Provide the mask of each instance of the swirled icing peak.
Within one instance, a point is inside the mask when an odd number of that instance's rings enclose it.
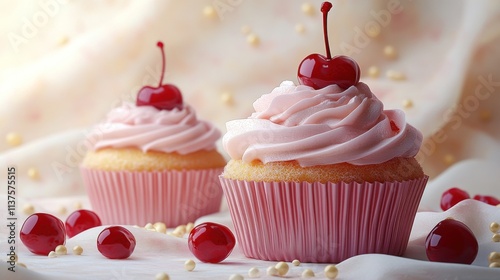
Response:
[[[150,151],[173,152],[177,152],[181,154],[186,154],[201,150],[211,150],[216,147],[215,143],[219,139],[221,135],[220,131],[208,122],[197,119],[196,115],[192,107],[186,104],[182,109],[176,108],[169,110],[160,110],[152,106],[139,106],[129,103],[124,103],[122,106],[115,108],[109,112],[105,121],[95,127],[88,139],[94,150],[105,148],[126,148],[135,147],[145,152]]]
[[[302,167],[341,163],[345,162],[357,165],[378,164],[397,157],[414,157],[422,144],[422,135],[417,129],[406,123],[404,112],[400,110],[384,110],[382,102],[372,93],[367,85],[361,82],[344,90],[336,85],[332,85],[316,90],[311,87],[303,85],[296,86],[293,82],[285,81],[271,92],[260,97],[253,104],[255,111],[249,118],[230,121],[226,124],[227,132],[223,138],[223,146],[232,159],[240,159],[246,162],[259,160],[264,163],[280,161],[297,161]]]

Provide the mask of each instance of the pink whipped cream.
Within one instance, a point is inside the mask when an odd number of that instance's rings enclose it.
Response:
[[[177,109],[167,110],[159,110],[151,106],[137,106],[131,103],[125,103],[121,106],[116,108],[109,112],[105,121],[97,126],[88,137],[88,141],[94,150],[105,148],[128,148],[132,147],[137,148],[145,152],[150,151],[173,152],[177,152],[181,154],[186,154],[201,150],[210,150],[215,149],[217,140],[221,137],[221,132],[211,124],[204,121],[198,120],[194,111],[189,105],[185,104],[181,110]]]
[[[357,165],[378,164],[397,157],[412,157],[416,155],[422,143],[422,135],[417,129],[406,123],[404,111],[398,110],[383,110],[383,104],[370,90],[368,86],[361,82],[345,90],[333,85],[318,90],[302,85],[295,86],[291,81],[285,81],[271,92],[260,97],[253,104],[255,111],[249,118],[230,121],[226,124],[227,132],[223,138],[223,146],[231,158],[250,162],[258,159],[264,163],[296,160],[302,167],[341,163],[345,162]]]

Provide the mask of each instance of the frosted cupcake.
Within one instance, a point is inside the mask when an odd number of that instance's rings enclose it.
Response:
[[[421,133],[406,122],[404,113],[399,110],[386,110],[366,84],[359,82],[359,68],[356,62],[346,56],[326,57],[314,54],[309,56],[300,64],[298,76],[302,86],[286,80],[270,93],[262,95],[253,105],[255,111],[249,118],[229,121],[222,143],[231,159],[220,177],[240,246],[247,257],[266,260],[337,263],[358,254],[375,253],[402,255],[405,251],[416,212],[428,178],[415,158],[422,141]]]
[[[216,149],[216,143],[222,134],[211,123],[198,119],[192,107],[184,103],[180,91],[171,84],[160,84],[157,88],[145,87],[139,92],[136,104],[125,103],[109,112],[105,121],[95,127],[88,137],[88,141],[92,146],[83,161],[81,169],[83,178],[92,207],[100,216],[104,224],[131,224],[144,225],[148,223],[162,222],[171,227],[194,221],[198,217],[219,211],[222,196],[222,192],[218,178],[225,164],[224,158]]]

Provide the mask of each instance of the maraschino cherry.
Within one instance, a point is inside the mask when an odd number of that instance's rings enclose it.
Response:
[[[459,188],[453,187],[443,192],[440,203],[440,206],[443,211],[445,211],[452,207],[461,201],[470,198],[470,195],[465,191]]]
[[[209,263],[218,263],[227,258],[232,251],[235,245],[235,238],[230,229],[223,225],[215,223],[207,222],[198,225],[192,229],[188,237],[188,246],[193,255],[201,261]]]
[[[136,244],[136,240],[134,236],[130,231],[125,228],[121,226],[112,226],[106,228],[98,235],[97,242],[97,247],[100,253],[104,256],[110,259],[125,259],[129,257],[133,252],[135,248]]]
[[[65,222],[66,233],[70,238],[88,229],[103,225],[100,219],[96,213],[92,211],[83,209],[79,209],[71,213],[67,218]]]
[[[452,263],[471,264],[476,258],[478,251],[478,243],[472,231],[462,222],[452,219],[445,219],[437,224],[431,231],[427,237],[425,244],[427,257],[431,261]]]
[[[64,224],[61,220],[51,214],[43,213],[34,213],[25,219],[20,231],[20,238],[24,245],[33,253],[39,255],[47,255],[59,245],[64,245],[65,243],[66,234]]]
[[[473,197],[474,200],[477,200],[488,204],[494,206],[500,205],[500,200],[495,197],[491,196],[484,195],[480,195],[478,194]]]
[[[140,90],[137,96],[136,103],[137,106],[152,106],[160,110],[171,110],[175,108],[182,109],[183,105],[183,100],[181,92],[175,85],[171,84],[162,84],[165,70],[165,56],[163,46],[163,44],[160,40],[156,45],[161,49],[162,57],[162,70],[159,84],[157,87],[145,86]]]
[[[335,84],[344,89],[357,84],[360,78],[360,69],[358,64],[350,57],[342,55],[331,57],[327,31],[327,15],[332,7],[331,2],[324,2],[321,7],[321,11],[323,14],[323,24],[324,38],[327,57],[319,54],[311,54],[304,59],[299,66],[298,71],[298,79],[301,84],[309,86],[315,89],[320,89],[330,85]]]

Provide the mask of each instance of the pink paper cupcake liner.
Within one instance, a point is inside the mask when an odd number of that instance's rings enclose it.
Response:
[[[247,257],[263,260],[282,261],[290,261],[297,259],[303,262],[326,263],[338,263],[352,256],[369,253],[377,253],[395,255],[402,255],[406,249],[413,223],[428,177],[402,182],[364,183],[343,183],[271,182],[240,181],[227,179],[220,176],[223,189],[234,225],[238,243]]]
[[[143,226],[148,223],[162,222],[171,227],[195,221],[199,217],[219,211],[222,198],[222,191],[218,177],[222,172],[223,168],[199,170],[148,172],[110,171],[95,170],[82,167],[81,172],[83,180],[92,208],[100,217],[104,224],[118,224]]]

